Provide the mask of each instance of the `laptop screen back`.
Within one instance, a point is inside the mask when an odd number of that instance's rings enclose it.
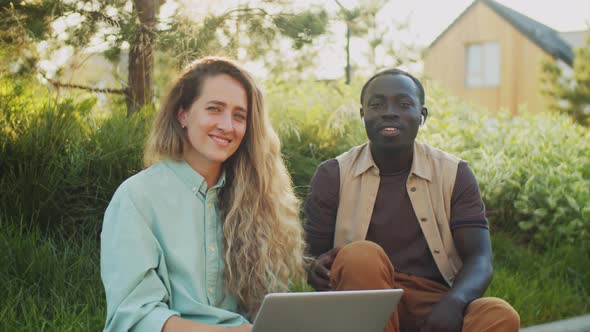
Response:
[[[387,322],[390,318],[403,293],[402,289],[388,289],[384,290],[339,291],[323,292],[281,293],[268,294],[265,298],[254,324],[253,332],[327,332],[331,331],[346,332],[382,332]]]

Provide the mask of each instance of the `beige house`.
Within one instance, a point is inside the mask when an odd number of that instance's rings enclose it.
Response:
[[[556,61],[564,71],[565,75],[571,75],[574,55],[573,46],[584,41],[584,32],[573,32],[561,34],[547,26],[492,0],[476,0],[427,48],[424,60],[424,75],[426,79],[436,81],[450,93],[476,105],[492,110],[507,108],[514,112],[522,105],[527,107],[528,111],[544,110],[546,101],[541,94],[541,66],[542,60]]]

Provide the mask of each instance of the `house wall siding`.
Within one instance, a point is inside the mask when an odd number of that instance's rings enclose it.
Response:
[[[445,33],[428,51],[424,60],[424,71],[425,77],[438,82],[449,92],[475,104],[494,111],[506,107],[515,113],[521,104],[526,106],[528,111],[538,111],[544,109],[544,99],[540,93],[541,83],[541,60],[552,58],[519,31],[484,4],[480,2],[476,4]],[[496,41],[500,46],[500,83],[498,87],[469,88],[465,86],[466,64],[466,46],[473,43],[491,42]]]

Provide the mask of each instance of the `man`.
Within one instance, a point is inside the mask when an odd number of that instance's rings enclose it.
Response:
[[[509,304],[499,298],[481,298],[492,279],[492,253],[487,221],[476,178],[465,161],[415,140],[420,127],[428,117],[423,87],[419,80],[404,71],[392,69],[383,71],[370,78],[362,89],[360,113],[369,141],[321,164],[314,175],[305,207],[306,219],[305,230],[310,252],[317,260],[309,273],[309,283],[318,290],[342,290],[392,288],[403,288],[405,294],[384,331],[424,332],[467,331],[519,331],[519,316]]]

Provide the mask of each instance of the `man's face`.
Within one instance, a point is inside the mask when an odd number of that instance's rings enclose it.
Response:
[[[412,79],[403,75],[392,75],[386,74],[373,79],[366,88],[361,113],[364,117],[366,133],[373,146],[383,149],[393,149],[413,146],[414,140],[417,134],[420,123],[421,114],[426,115],[426,108],[422,107],[418,97],[418,90]]]

